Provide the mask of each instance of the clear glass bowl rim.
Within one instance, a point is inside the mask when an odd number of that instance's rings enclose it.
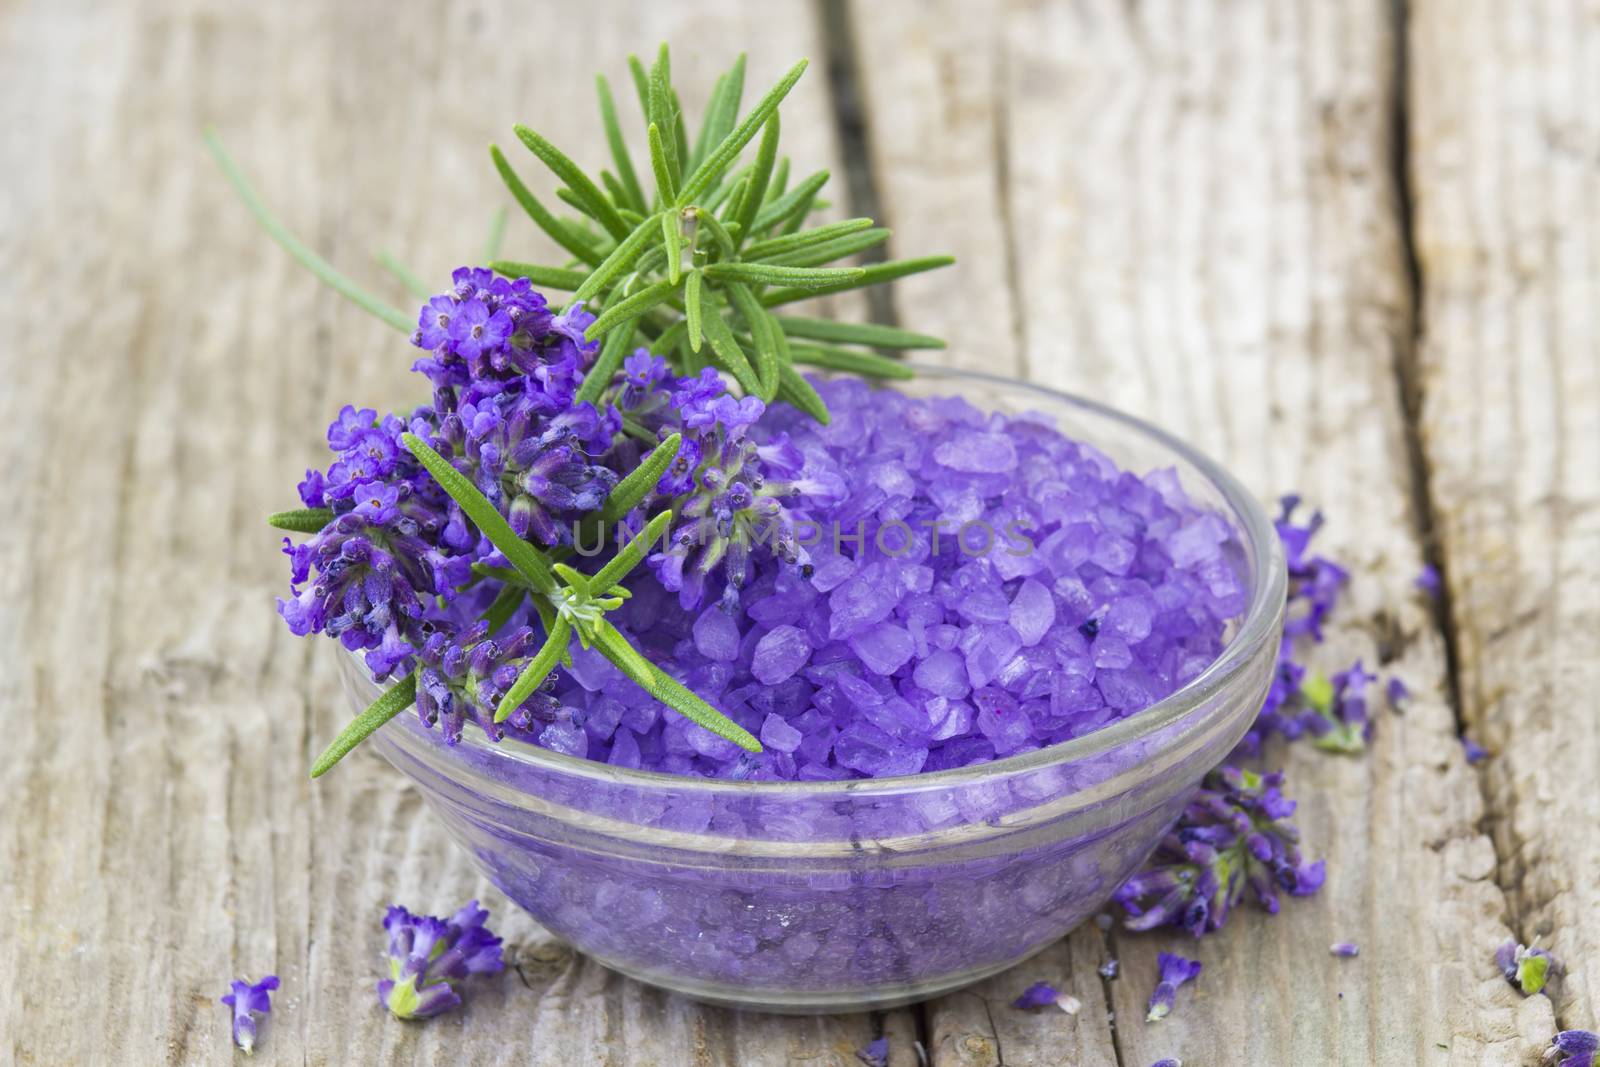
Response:
[[[457,745],[476,748],[484,755],[599,783],[667,793],[706,792],[793,799],[803,795],[895,795],[974,784],[1076,761],[1154,734],[1200,708],[1247,668],[1261,643],[1274,637],[1287,589],[1287,576],[1277,531],[1255,496],[1225,468],[1179,438],[1136,417],[1096,401],[1032,383],[981,372],[907,362],[920,379],[978,383],[1035,395],[1054,404],[1063,404],[1126,427],[1176,455],[1200,473],[1222,497],[1241,528],[1250,564],[1257,580],[1239,628],[1218,657],[1202,673],[1155,704],[1090,734],[1014,756],[954,769],[892,777],[822,781],[736,781],[630,769],[554,752],[535,745],[491,742],[477,730],[466,730]],[[487,777],[458,760],[454,771],[463,785]],[[390,737],[407,747],[424,742],[410,731],[386,729]],[[1218,701],[1196,730],[1229,713],[1227,701]],[[1180,731],[1169,739],[1174,746],[1191,731]]]

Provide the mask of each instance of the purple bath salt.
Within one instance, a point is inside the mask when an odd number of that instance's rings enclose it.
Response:
[[[606,616],[643,653],[761,740],[765,751],[752,755],[663,709],[596,654],[579,653],[553,684],[562,711],[534,734],[544,746],[624,767],[730,779],[819,781],[947,770],[1049,747],[1135,714],[1186,684],[1221,652],[1228,624],[1246,607],[1247,586],[1239,535],[1219,513],[1187,497],[1174,470],[1130,473],[1090,445],[1072,440],[1041,417],[985,413],[960,398],[916,399],[844,378],[818,384],[834,418],[828,426],[777,403],[748,432],[755,446],[788,457],[795,491],[784,498],[791,519],[810,525],[792,562],[753,537],[741,586],[727,596],[721,571],[709,579],[698,608],[687,612],[647,567],[630,576],[631,600]]]

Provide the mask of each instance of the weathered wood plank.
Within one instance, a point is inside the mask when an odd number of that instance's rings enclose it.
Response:
[[[507,202],[484,151],[518,119],[540,126],[586,161],[604,149],[590,94],[594,65],[605,62],[627,110],[632,107],[622,56],[672,38],[685,95],[703,99],[714,70],[747,43],[753,82],[774,78],[799,54],[823,55],[809,5],[637,5],[611,0],[583,5],[493,3],[399,11],[387,4],[9,4],[0,15],[0,94],[13,108],[0,152],[9,179],[0,224],[1,278],[16,330],[0,351],[0,411],[15,434],[0,541],[0,735],[0,1064],[227,1063],[226,1012],[214,1002],[230,976],[275,970],[284,980],[258,1063],[847,1065],[875,1027],[867,1016],[789,1020],[709,1010],[617,978],[555,943],[472,872],[407,784],[370,754],[314,785],[304,779],[309,760],[348,715],[326,651],[290,639],[270,609],[285,580],[274,537],[261,523],[319,451],[324,425],[339,403],[409,404],[416,393],[404,339],[323,291],[256,231],[199,147],[200,126],[213,121],[286,220],[334,260],[400,302],[368,258],[388,246],[432,279],[478,255],[492,206]],[[373,1003],[383,905],[392,899],[435,912],[476,894],[487,900],[520,972],[478,987],[462,1014],[419,1027],[393,1023]],[[784,109],[790,150],[820,166],[835,159],[829,91],[820,64]],[[513,219],[507,250],[530,246],[533,227]]]
[[[1408,587],[1421,562],[1395,365],[1412,325],[1390,144],[1396,31],[1388,4],[1099,3],[854,5],[857,39],[878,43],[865,70],[877,180],[895,233],[963,256],[956,270],[906,284],[900,309],[905,324],[957,338],[954,362],[1020,369],[1037,380],[1091,394],[1167,425],[1222,459],[1265,496],[1299,489],[1331,516],[1323,547],[1358,575],[1323,660],[1336,668],[1358,655],[1402,675],[1421,696],[1404,718],[1384,714],[1373,751],[1363,760],[1295,750],[1287,764],[1303,831],[1330,863],[1330,883],[1316,900],[1290,902],[1276,920],[1248,913],[1202,944],[1168,936],[1112,936],[1124,976],[1111,984],[1116,1046],[1094,1012],[1019,1030],[1005,1002],[1030,981],[1066,967],[1081,991],[1098,956],[1075,935],[1068,960],[1036,964],[930,1007],[930,1031],[964,1036],[936,1043],[937,1063],[1062,1062],[1075,1041],[1083,1061],[1142,1065],[1171,1054],[1201,1062],[1414,1063],[1503,1064],[1535,1047],[1551,1030],[1548,1004],[1522,1000],[1496,977],[1488,955],[1507,929],[1475,773],[1463,761],[1447,699],[1442,637]],[[1189,1003],[1157,1026],[1142,1022],[1158,948],[1199,955],[1208,969]],[[1359,960],[1331,959],[1328,944],[1348,938],[1364,945]]]
[[[1448,581],[1450,618],[1456,636],[1462,704],[1468,729],[1494,753],[1483,767],[1500,861],[1497,874],[1521,937],[1551,948],[1571,966],[1556,1005],[1562,1026],[1594,1028],[1600,1020],[1600,792],[1590,786],[1600,755],[1594,693],[1600,686],[1600,309],[1600,122],[1593,105],[1600,82],[1600,24],[1592,7],[1554,2],[1508,5],[1472,2],[1412,4],[1410,144],[1425,328],[1418,363],[1424,452]]]

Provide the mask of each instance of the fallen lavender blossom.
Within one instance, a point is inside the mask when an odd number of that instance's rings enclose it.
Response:
[[[274,975],[268,975],[253,985],[246,979],[232,981],[231,992],[220,998],[220,1002],[232,1008],[232,1039],[234,1044],[248,1054],[253,1052],[258,1033],[258,1026],[255,1015],[267,1015],[271,1011],[270,992],[279,988],[279,978]]]

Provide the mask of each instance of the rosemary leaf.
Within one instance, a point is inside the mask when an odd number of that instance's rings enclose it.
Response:
[[[844,236],[872,228],[872,219],[859,217],[827,224],[794,234],[770,238],[747,246],[742,254],[746,259],[763,260],[805,249]]]
[[[378,264],[398,280],[414,298],[424,301],[430,299],[433,294],[422,280],[388,251],[380,251],[375,258]]]
[[[687,320],[680,320],[662,332],[660,336],[655,339],[650,348],[651,354],[665,358],[670,356],[673,350],[683,338],[687,327]]]
[[[670,56],[668,46],[663,42],[659,49],[656,62],[651,67],[648,85],[647,118],[649,123],[656,126],[663,144],[663,157],[674,188],[680,175],[680,166],[671,85]],[[663,206],[670,204],[672,200],[663,200]]]
[[[657,189],[657,202],[664,206],[672,204],[676,194],[676,186],[665,150],[662,135],[659,127],[652,122],[647,131],[647,138],[653,174]]]
[[[801,60],[762,98],[741,123],[732,130],[715,149],[711,151],[684,183],[678,197],[679,206],[686,206],[714,183],[737,157],[744,147],[762,127],[806,69],[807,61]]]
[[[789,157],[780,157],[776,165],[764,199],[763,204],[774,202],[786,192],[791,166]]]
[[[636,92],[641,112],[648,122],[649,113],[648,80],[648,74],[645,67],[636,55],[630,54],[628,58],[628,62],[630,73]]]
[[[270,525],[278,529],[294,532],[309,533],[319,533],[335,516],[330,508],[301,508],[270,514],[267,520]]]
[[[816,288],[795,287],[773,290],[763,294],[761,298],[764,305],[772,307],[816,296],[840,292],[887,281],[953,264],[955,260],[953,256],[943,255],[873,264],[862,268],[857,278]]]
[[[708,264],[705,269],[708,277],[721,281],[740,281],[755,284],[775,284],[818,289],[823,287],[853,282],[858,284],[865,272],[860,268],[821,267],[811,268],[788,267],[762,263],[731,262]]]
[[[829,424],[830,417],[825,404],[812,386],[791,366],[780,367],[780,384],[778,396],[810,415],[823,425]]]
[[[725,286],[732,305],[744,321],[750,332],[756,357],[755,365],[760,387],[758,394],[764,403],[770,403],[776,395],[780,360],[772,317],[762,308],[759,301],[747,286],[738,282],[730,282]]]
[[[613,160],[624,195],[616,199],[642,213],[648,213],[649,208],[636,174],[617,115],[609,83],[603,74],[596,74],[596,86],[603,126]]]
[[[589,300],[605,290],[613,281],[630,269],[648,245],[653,244],[654,238],[660,235],[658,220],[665,220],[668,216],[664,213],[659,216],[652,216],[639,223],[612,251],[574,292],[573,301]]]
[[[708,102],[703,128],[692,159],[695,166],[702,162],[713,146],[722,143],[735,126],[743,91],[747,55],[741,52],[728,72],[718,79],[716,89]]]
[[[702,276],[700,270],[691,270],[685,278],[685,305],[687,338],[692,351],[699,352],[703,341],[703,326],[701,314],[701,296]]]
[[[544,266],[514,261],[494,260],[490,263],[490,268],[498,273],[513,278],[526,277],[538,287],[568,291],[576,291],[588,276],[585,272]]]
[[[363,740],[413,703],[416,697],[417,679],[414,673],[398,681],[387,690],[364,711],[349,723],[333,742],[321,754],[312,765],[310,777],[317,778],[326,772]]]
[[[568,648],[571,635],[571,625],[565,617],[557,616],[545,642],[527,664],[500,702],[493,717],[496,723],[503,722],[525,701],[536,691],[549,675]]]
[[[681,226],[677,211],[665,211],[659,217],[659,228],[663,241],[669,282],[675,286],[680,282],[682,273],[683,248]]]
[[[692,170],[704,156],[712,144],[711,131],[719,105],[720,99],[726,90],[727,74],[721,74],[716,78],[703,115],[701,127],[687,160],[687,166]]]
[[[789,191],[762,207],[752,224],[752,233],[760,233],[785,224],[793,217],[803,217],[803,213],[813,201],[818,192],[830,178],[829,171],[823,170],[810,175]]]
[[[619,582],[637,566],[651,546],[659,541],[674,517],[671,509],[666,509],[653,518],[648,524],[612,557],[590,580],[590,588],[602,591],[608,590]]]
[[[496,209],[492,216],[488,233],[485,241],[483,258],[485,262],[495,259],[499,254],[508,218],[508,210],[502,205]]]
[[[576,258],[592,266],[598,265],[603,258],[581,231],[550,213],[519,178],[497,145],[490,145],[492,160],[503,181],[530,218],[547,234]]]
[[[619,521],[643,500],[656,486],[679,452],[682,439],[680,434],[674,433],[663,440],[625,477],[614,487],[604,503],[601,518],[607,524]]]
[[[775,112],[767,121],[753,167],[732,220],[738,223],[743,234],[750,234],[757,215],[765,201],[771,180],[780,136],[780,114]]]
[[[823,265],[880,245],[890,237],[892,231],[886,228],[873,228],[825,242],[800,251],[782,255],[767,257],[765,261],[780,265],[797,266],[801,267]]]
[[[663,278],[621,300],[604,310],[595,321],[588,326],[585,332],[586,339],[592,340],[601,336],[612,326],[626,319],[636,318],[648,310],[665,302],[675,294],[677,287]]]
[[[700,292],[702,324],[712,351],[718,358],[719,362],[734,376],[743,390],[750,395],[757,395],[761,392],[759,376],[752,367],[725,320],[710,286],[702,286]]]
[[[619,241],[626,236],[630,230],[605,196],[572,160],[535,131],[519,124],[512,127],[519,139],[552,170],[561,181],[588,206],[593,217]]]
[[[635,331],[636,324],[636,320],[621,324],[608,333],[595,363],[586,373],[575,398],[575,403],[587,402],[598,407],[601,395],[610,384],[615,373],[625,357]]]
[[[883,348],[910,349],[932,349],[945,347],[945,342],[939,338],[874,323],[849,323],[832,320],[793,316],[776,316],[777,322],[789,336],[816,340],[867,345]]]
[[[204,140],[225,176],[264,231],[281,245],[294,258],[332,289],[372,314],[393,326],[408,333],[416,328],[416,318],[390,306],[366,291],[293,235],[267,207],[224,148],[214,131],[207,129],[204,134]]]
[[[707,210],[700,210],[697,216],[700,223],[704,224],[710,234],[720,254],[731,259],[735,254],[735,237],[714,214]]]
[[[535,590],[548,593],[556,585],[550,564],[540,550],[516,534],[507,521],[487,498],[463,475],[419,437],[409,432],[402,435],[402,442],[460,507],[467,516]]]
[[[792,344],[793,362],[861,375],[885,379],[909,379],[914,377],[914,372],[903,363],[873,353],[826,345]]]
[[[751,752],[758,753],[763,750],[756,738],[646,659],[626,641],[616,629],[602,619],[595,626],[596,647],[632,680],[657,699],[697,724]]]

